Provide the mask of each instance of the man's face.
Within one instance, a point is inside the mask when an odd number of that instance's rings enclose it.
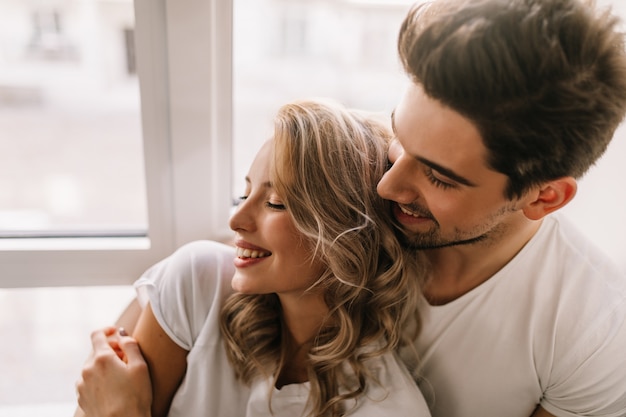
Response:
[[[517,217],[524,215],[516,207],[515,201],[507,200],[503,194],[508,181],[506,176],[489,168],[486,163],[487,150],[476,127],[465,117],[426,95],[419,85],[411,84],[395,111],[393,117],[393,125],[396,138],[390,147],[389,160],[393,165],[378,184],[378,192],[383,198],[394,201],[393,214],[405,230],[407,243],[417,248],[433,248],[474,243],[479,241],[497,243]]]

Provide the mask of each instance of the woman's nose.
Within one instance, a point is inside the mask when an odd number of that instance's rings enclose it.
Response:
[[[248,199],[240,201],[230,218],[229,223],[229,227],[234,231],[250,231],[254,230],[255,221],[252,213],[251,201]]]

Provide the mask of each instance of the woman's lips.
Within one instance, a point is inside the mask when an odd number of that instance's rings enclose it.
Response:
[[[235,243],[235,251],[236,256],[234,260],[235,266],[239,268],[255,265],[271,255],[272,252],[243,240],[237,240]]]
[[[267,251],[252,249],[237,247],[236,248],[236,256],[239,258],[261,258],[266,257],[271,255],[271,252]]]

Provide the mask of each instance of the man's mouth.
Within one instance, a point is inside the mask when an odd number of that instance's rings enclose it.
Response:
[[[266,257],[271,255],[271,252],[254,250],[237,247],[236,250],[236,256],[239,258],[259,258]]]
[[[398,206],[402,213],[417,218],[422,217],[424,216],[421,216],[417,213],[413,211],[410,210],[402,205],[398,204]]]

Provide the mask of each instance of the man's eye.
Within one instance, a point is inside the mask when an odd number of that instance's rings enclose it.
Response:
[[[428,179],[431,183],[437,187],[444,189],[454,188],[455,186],[456,185],[441,180],[438,178],[433,174],[433,170],[430,168],[425,169],[425,173]]]

